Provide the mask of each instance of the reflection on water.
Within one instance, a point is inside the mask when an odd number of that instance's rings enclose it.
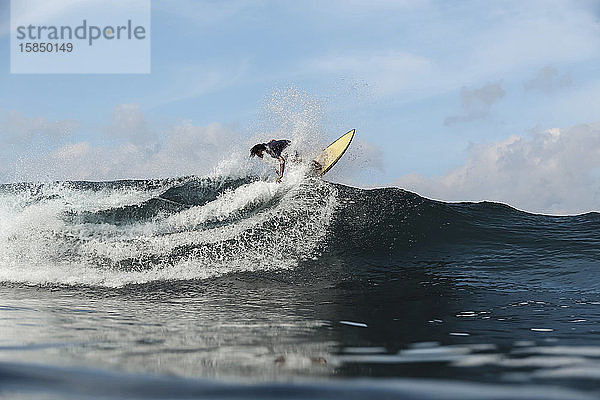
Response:
[[[2,337],[0,356],[3,360],[70,365],[92,365],[131,371],[206,377],[261,377],[267,379],[276,378],[281,371],[304,369],[309,374],[321,374],[327,364],[312,360],[326,359],[335,344],[328,340],[310,340],[314,332],[328,329],[330,322],[311,318],[301,313],[309,304],[288,304],[285,299],[263,290],[230,290],[226,285],[236,286],[236,282],[228,282],[225,286],[208,291],[198,284],[201,291],[178,297],[159,292],[150,297],[147,293],[94,293],[66,289],[56,292],[41,289],[3,288],[4,307],[0,308]]]
[[[393,274],[370,274],[366,279],[340,269],[335,282],[329,283],[319,270],[309,267],[301,272],[237,274],[211,281],[173,282],[113,289],[30,287],[4,285],[1,290],[0,325],[0,359],[6,362],[21,362],[59,366],[82,366],[140,373],[259,382],[358,377],[433,379],[440,382],[451,380],[488,383],[549,384],[597,391],[600,366],[600,344],[597,339],[598,299],[550,292],[503,292],[459,285],[451,277],[425,269],[402,269]]]

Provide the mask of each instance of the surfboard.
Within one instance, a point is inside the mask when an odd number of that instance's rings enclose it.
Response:
[[[316,173],[321,176],[328,172],[339,160],[343,155],[349,146],[355,134],[355,128],[340,137],[326,148],[325,148],[321,154],[314,159],[315,165]]]

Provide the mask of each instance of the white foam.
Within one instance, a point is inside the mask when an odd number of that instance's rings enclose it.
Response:
[[[118,224],[80,221],[76,218],[65,218],[66,213],[89,213],[139,205],[161,194],[172,185],[168,182],[158,185],[125,185],[97,190],[79,188],[71,183],[42,185],[39,193],[31,194],[29,190],[0,191],[0,281],[39,284],[53,283],[116,286],[160,280],[183,279],[203,279],[232,272],[294,268],[301,260],[316,257],[315,253],[325,234],[337,204],[335,188],[320,180],[306,178],[306,165],[287,164],[283,182],[276,185],[272,167],[260,160],[249,160],[247,144],[237,142],[230,151],[230,157],[216,165],[209,177],[234,179],[259,174],[263,179],[224,192],[210,202],[169,215],[165,212],[152,218]],[[291,138],[290,155],[298,151],[307,162],[321,146],[322,132],[320,125],[323,114],[319,101],[295,88],[275,91],[264,107],[266,124],[252,133],[252,144],[273,138]]]
[[[336,206],[335,190],[320,180],[305,178],[302,167],[288,170],[282,184],[271,181],[256,181],[224,192],[214,200],[202,206],[191,207],[173,215],[119,225],[73,221],[63,217],[65,212],[89,212],[140,204],[164,191],[167,186],[157,189],[132,188],[93,190],[75,189],[68,185],[56,185],[46,188],[42,200],[33,201],[31,196],[21,192],[0,195],[0,281],[39,284],[98,285],[116,287],[133,283],[179,279],[203,279],[233,272],[294,268],[301,260],[311,256],[323,237]],[[221,221],[221,226],[205,227],[201,225]],[[136,265],[131,268],[121,267],[122,262]],[[247,217],[241,212],[246,209],[253,211]]]

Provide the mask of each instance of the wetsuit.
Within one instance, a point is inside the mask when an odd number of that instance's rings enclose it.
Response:
[[[291,141],[289,140],[271,140],[270,142],[266,143],[265,142],[266,149],[265,151],[272,157],[276,159],[278,159],[285,148],[290,145]]]

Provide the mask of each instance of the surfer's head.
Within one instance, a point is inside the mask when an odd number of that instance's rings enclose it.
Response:
[[[257,144],[251,148],[250,152],[250,156],[252,157],[256,155],[257,156],[260,158],[264,157],[263,156],[263,151],[267,150],[265,144],[261,143],[262,144]]]

